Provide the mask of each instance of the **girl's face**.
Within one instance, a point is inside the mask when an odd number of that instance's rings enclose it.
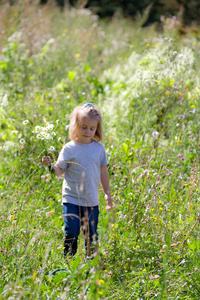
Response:
[[[86,117],[82,117],[81,122],[81,123],[77,128],[77,135],[76,142],[81,143],[86,143],[84,144],[91,143],[95,135],[98,123],[98,120]]]

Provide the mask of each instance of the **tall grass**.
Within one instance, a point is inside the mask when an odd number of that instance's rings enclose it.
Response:
[[[0,119],[1,127],[0,140],[1,172],[0,185],[1,231],[0,236],[1,278],[0,287],[1,299],[188,299],[199,299],[200,290],[199,259],[200,250],[199,229],[199,110],[199,54],[200,50],[199,31],[191,32],[189,27],[181,38],[173,25],[174,19],[164,20],[164,32],[158,34],[153,27],[141,30],[139,19],[136,23],[116,17],[109,21],[101,21],[89,11],[84,9],[67,9],[62,13],[51,4],[42,8],[35,2],[31,6],[25,1],[20,1],[16,6],[1,5],[0,16],[0,77],[1,81],[0,96]],[[115,206],[111,212],[106,212],[103,193],[100,189],[99,253],[92,261],[85,261],[83,235],[80,236],[78,253],[73,260],[63,261],[63,227],[61,197],[61,180],[51,176],[41,163],[41,157],[49,151],[54,161],[63,145],[68,141],[68,117],[74,107],[83,102],[92,102],[103,110],[104,118],[105,144],[108,156],[111,187]],[[53,139],[40,139],[38,126],[45,127]]]

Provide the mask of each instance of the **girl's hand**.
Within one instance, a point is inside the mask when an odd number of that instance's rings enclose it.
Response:
[[[106,210],[110,210],[112,208],[113,204],[112,203],[112,199],[110,195],[105,195],[105,198],[107,203]]]
[[[42,161],[45,166],[49,166],[51,164],[51,160],[50,156],[44,156],[43,158],[42,156]]]

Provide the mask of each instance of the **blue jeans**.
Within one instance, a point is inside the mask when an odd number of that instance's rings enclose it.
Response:
[[[87,256],[91,256],[91,252],[95,252],[95,244],[97,244],[98,238],[97,227],[98,223],[99,209],[98,205],[93,207],[89,207],[79,206],[74,204],[68,203],[63,203],[63,214],[65,229],[64,253],[64,256],[68,255],[72,256],[76,254],[77,250],[77,243],[78,237],[80,233],[80,228],[82,227],[85,240],[85,247]]]

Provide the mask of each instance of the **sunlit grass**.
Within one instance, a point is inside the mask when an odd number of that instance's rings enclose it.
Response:
[[[2,299],[122,299],[198,299],[200,291],[199,282],[199,255],[200,251],[199,228],[199,110],[199,34],[189,34],[180,38],[168,19],[165,23],[165,31],[158,33],[153,28],[141,29],[139,20],[135,23],[116,17],[109,22],[101,21],[86,10],[67,10],[61,13],[50,5],[40,8],[36,3],[31,6],[22,1],[18,6],[1,5],[0,62],[0,122],[1,164],[0,193],[1,225],[0,240],[1,274],[0,291]],[[74,107],[83,102],[92,102],[102,109],[104,116],[105,145],[108,156],[111,187],[115,206],[110,213],[106,212],[103,194],[100,190],[99,252],[93,261],[85,261],[83,235],[80,236],[78,253],[74,260],[65,262],[63,258],[63,228],[61,198],[62,181],[50,175],[41,163],[42,154],[49,152],[54,161],[63,145],[69,140],[68,133],[69,115]]]

